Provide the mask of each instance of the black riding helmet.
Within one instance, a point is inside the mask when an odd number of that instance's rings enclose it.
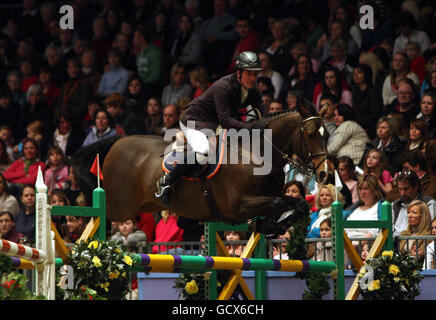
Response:
[[[242,69],[242,70],[257,71],[261,71],[262,69],[260,61],[256,53],[249,51],[245,51],[241,53],[240,53],[237,58],[235,64],[235,70]]]

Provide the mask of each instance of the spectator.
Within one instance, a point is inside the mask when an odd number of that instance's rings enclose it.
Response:
[[[331,241],[323,242],[317,241],[315,247],[315,255],[313,259],[313,260],[318,261],[333,261],[333,254],[332,243]],[[325,239],[330,238],[330,240],[332,236],[331,219],[330,217],[325,219],[320,223],[320,238]]]
[[[331,24],[329,29],[330,35],[327,42],[323,48],[321,59],[323,61],[325,61],[331,56],[330,47],[332,45],[333,41],[341,39],[344,41],[345,48],[345,55],[356,56],[360,53],[359,45],[349,36],[348,31],[345,26],[344,22],[338,20],[334,20]]]
[[[225,231],[224,234],[224,241],[229,242],[239,241],[246,240],[245,233],[246,232],[240,231]],[[243,251],[243,245],[241,244],[231,244],[231,243],[226,245],[226,249],[230,256],[231,257],[240,257]]]
[[[238,40],[238,34],[235,27],[236,25],[236,17],[228,15],[228,2],[225,0],[213,0],[214,16],[204,21],[200,33],[205,43],[205,57],[207,57],[206,64],[209,73],[214,80],[220,77],[231,61],[234,47]]]
[[[274,99],[270,102],[269,106],[268,113],[272,113],[279,112],[284,110],[283,108],[283,104],[280,100],[276,99]]]
[[[103,139],[111,137],[117,135],[115,127],[115,123],[110,113],[105,109],[97,109],[94,114],[94,119],[92,128],[83,142],[82,147],[93,143]]]
[[[161,212],[162,217],[157,224],[156,227],[155,239],[154,242],[181,242],[183,239],[183,230],[178,227],[177,224],[178,217],[175,213],[171,213],[165,210]],[[160,253],[175,254],[181,252],[180,246],[175,247],[171,245],[167,246],[159,245],[154,245],[152,248],[152,254]]]
[[[348,217],[346,217],[346,221],[359,220],[380,220],[380,215],[381,205],[383,197],[381,189],[377,178],[373,175],[369,174],[359,176],[357,186],[359,201],[349,209]],[[377,228],[355,228],[351,229],[344,229],[349,238],[361,238],[376,237],[379,231]],[[356,248],[359,245],[359,241],[351,241]],[[363,240],[360,244],[362,245],[367,242]]]
[[[425,147],[425,145],[427,141],[429,133],[428,132],[428,124],[424,120],[416,119],[411,121],[410,125],[409,134],[409,141],[405,148],[405,152],[411,151],[416,149],[422,151]]]
[[[415,172],[419,179],[421,187],[422,193],[423,195],[427,195],[433,197],[435,191],[431,183],[431,178],[430,173],[428,169],[423,150],[415,150],[413,151],[407,152],[404,154],[402,164],[403,170],[411,170]]]
[[[191,18],[193,22],[194,30],[198,32],[199,31],[201,30],[202,25],[204,21],[203,17],[200,16],[199,9],[199,5],[198,0],[187,0],[185,3],[185,11]]]
[[[119,50],[121,54],[121,65],[128,71],[130,76],[133,76],[136,72],[136,55],[132,53],[130,36],[126,34],[120,32],[116,34],[112,47]]]
[[[81,73],[84,79],[88,82],[91,87],[92,96],[97,96],[102,74],[99,70],[96,63],[95,51],[90,49],[86,49],[83,53],[80,58],[81,68]]]
[[[407,209],[407,229],[401,232],[400,236],[423,236],[432,234],[432,223],[431,225],[432,218],[426,203],[420,200],[415,200],[408,204]],[[399,253],[408,253],[412,256],[415,256],[420,263],[424,263],[426,245],[427,241],[423,240],[401,240],[399,246]]]
[[[273,91],[274,93],[274,98],[278,99],[283,82],[283,78],[282,75],[278,72],[274,70],[274,67],[272,63],[272,57],[269,53],[265,52],[262,52],[258,54],[262,69],[259,73],[258,75],[258,79],[262,77],[266,77],[271,79],[271,82],[274,89]]]
[[[357,60],[356,56],[351,55],[347,54],[346,42],[342,39],[337,39],[332,41],[331,41],[329,50],[330,54],[330,57],[326,59],[321,67],[322,69],[324,65],[329,64],[339,69],[343,78],[347,83],[351,83],[353,74],[353,69],[357,64]]]
[[[147,237],[147,241],[151,242],[154,241],[155,235],[155,220],[153,214],[153,213],[144,212],[138,214],[139,221],[137,223],[137,230],[141,230],[145,233]]]
[[[427,122],[429,134],[427,137],[432,138],[436,137],[436,118],[435,114],[436,110],[436,92],[426,90],[423,94],[421,99],[420,108],[421,111],[417,114],[416,119],[421,119]]]
[[[123,222],[120,222],[119,227],[119,231],[111,237],[111,241],[119,242],[128,247],[134,247],[135,251],[138,243],[147,241],[147,236],[142,230],[138,230],[136,222],[132,220],[127,220]]]
[[[410,61],[405,53],[401,52],[398,52],[394,54],[391,64],[391,70],[389,75],[385,79],[383,85],[382,93],[383,97],[383,103],[385,107],[393,102],[397,96],[398,85],[398,81],[404,78],[409,78],[414,82],[416,86],[419,86],[419,79],[417,75],[411,71]]]
[[[163,105],[177,104],[180,99],[188,97],[192,97],[193,89],[190,84],[185,83],[185,67],[179,63],[175,63],[172,67],[170,73],[170,84],[164,87],[161,100]]]
[[[390,173],[387,169],[388,168],[387,159],[383,151],[376,149],[370,149],[364,158],[364,167],[363,165],[364,174],[370,174],[376,176],[378,180],[381,189],[384,196],[391,191],[393,187],[392,181],[392,177]]]
[[[417,29],[416,21],[413,15],[409,12],[402,12],[400,15],[400,24],[401,34],[395,40],[394,49],[394,53],[405,51],[407,43],[411,41],[417,42],[420,46],[423,53],[430,47],[431,41],[426,32]]]
[[[320,104],[319,108],[320,108],[319,114],[323,119],[324,124],[328,130],[329,136],[328,143],[331,143],[336,129],[335,114],[336,107],[338,106],[338,101],[337,97],[331,94],[327,93],[321,96],[320,100]]]
[[[74,154],[81,146],[85,137],[85,136],[82,132],[72,127],[72,119],[71,114],[67,111],[60,111],[57,116],[56,123],[56,127],[50,139],[50,144],[61,149],[66,158],[71,158]]]
[[[204,47],[203,41],[198,33],[195,32],[193,22],[191,18],[188,14],[184,14],[180,17],[178,29],[175,39],[172,43],[169,53],[174,62],[178,62],[189,69],[193,69],[193,66],[202,64],[203,53]]]
[[[8,185],[6,180],[1,172],[0,173],[0,212],[4,211],[8,211],[9,212],[15,217],[17,216],[19,209],[18,201],[17,200],[11,193]]]
[[[124,94],[126,91],[128,82],[130,76],[128,72],[121,64],[121,52],[115,48],[109,49],[107,54],[108,56],[109,65],[107,71],[103,73],[100,82],[98,90],[98,94],[103,97],[108,97],[111,93],[115,93]]]
[[[433,242],[429,243],[426,248],[426,259],[423,266],[423,269],[426,270],[432,269],[436,269],[436,262],[434,258],[435,257],[434,253],[435,249],[435,243],[433,239]],[[431,235],[436,236],[436,218],[433,218],[431,225]]]
[[[143,106],[146,102],[146,99],[144,90],[144,86],[140,77],[134,76],[129,80],[127,88],[126,100],[127,108],[134,111],[138,112],[142,114],[143,112]]]
[[[372,70],[370,66],[365,64],[359,64],[354,70],[353,77],[352,96],[353,108],[358,124],[365,129],[370,139],[375,138],[376,132],[376,123],[382,112],[382,97],[372,83]]]
[[[18,188],[25,184],[34,185],[36,181],[38,168],[40,166],[43,173],[45,169],[44,162],[40,161],[38,157],[39,155],[39,145],[34,139],[30,138],[26,138],[23,142],[23,157],[13,162],[9,168],[3,172],[5,178],[8,182],[11,189],[12,194],[18,194]]]
[[[393,235],[396,236],[400,235],[403,231],[407,229],[407,206],[414,200],[420,200],[427,204],[430,211],[431,218],[435,218],[435,210],[436,206],[435,200],[431,197],[423,195],[420,182],[418,177],[414,171],[408,170],[406,171],[402,171],[398,174],[397,183],[398,190],[400,194],[400,198],[396,199],[392,204],[393,226]]]
[[[436,55],[434,55],[429,61],[426,65],[425,76],[425,78],[421,86],[421,98],[424,91],[433,89],[434,92],[436,88]]]
[[[341,103],[352,105],[352,96],[351,92],[347,89],[348,85],[342,81],[342,77],[339,70],[335,67],[327,64],[323,71],[322,70],[321,82],[317,84],[314,90],[313,101],[316,106],[319,106],[319,102],[321,95],[326,93],[330,93],[338,97]]]
[[[363,64],[371,66],[372,74],[371,83],[377,91],[380,96],[382,92],[383,83],[386,77],[386,72],[385,67],[383,63],[377,55],[373,52],[361,52],[359,59],[359,64]]]
[[[305,99],[309,100],[309,101],[313,99],[313,95],[314,89],[316,85],[320,80],[318,75],[313,71],[313,64],[312,60],[309,55],[303,54],[295,58],[296,64],[294,68],[295,72],[291,75],[288,75],[284,78],[279,97],[282,99],[286,99],[286,95],[289,90],[298,90],[303,92]]]
[[[30,86],[37,83],[38,82],[38,78],[35,73],[35,67],[34,63],[28,58],[26,57],[20,60],[20,69],[22,76],[22,83],[21,90],[25,93],[26,93]]]
[[[307,238],[320,238],[320,223],[331,216],[331,206],[334,201],[336,201],[336,193],[337,195],[337,200],[343,204],[345,204],[341,193],[336,191],[334,185],[330,184],[326,185],[319,185],[317,193],[315,197],[315,205],[318,210],[312,213],[310,217],[311,221],[308,230]]]
[[[263,46],[263,50],[270,54],[272,58],[274,69],[278,72],[283,76],[288,72],[291,66],[295,63],[291,54],[290,51],[292,43],[291,40],[291,36],[289,33],[289,29],[284,20],[276,20],[272,26],[272,39],[267,40],[266,44]]]
[[[52,78],[53,77],[52,72],[48,66],[42,66],[39,70],[39,75],[38,79],[44,95],[44,100],[46,103],[49,110],[53,111],[55,106],[56,101],[60,95],[60,89],[57,84],[55,84]]]
[[[15,128],[19,122],[21,114],[21,110],[19,105],[13,102],[12,95],[9,89],[5,88],[0,88],[0,125],[4,125]],[[18,130],[15,130],[14,135],[16,139],[19,138]]]
[[[227,68],[227,73],[229,74],[234,72],[234,66],[236,59],[241,52],[247,51],[258,52],[260,48],[261,44],[261,40],[256,32],[253,28],[251,19],[247,15],[243,15],[237,18],[236,25],[236,30],[240,38],[235,47],[234,50],[231,62]]]
[[[376,130],[376,138],[373,139],[371,143],[367,146],[367,150],[375,148],[384,152],[387,158],[387,161],[389,165],[389,170],[392,175],[401,170],[401,152],[404,148],[405,144],[398,138],[398,123],[395,118],[387,117],[380,117],[377,123]]]
[[[48,195],[52,194],[55,189],[66,189],[68,186],[67,182],[69,174],[68,171],[68,166],[66,165],[66,161],[65,156],[62,150],[58,147],[51,147],[48,152],[47,169],[44,174],[44,180],[48,187]]]
[[[92,91],[93,89],[91,85],[81,74],[81,68],[80,61],[75,58],[68,60],[67,68],[69,79],[61,89],[61,93],[56,108],[62,110],[68,110],[72,116],[72,126],[79,129],[87,112],[87,104],[89,99],[92,95]]]
[[[408,42],[406,46],[405,51],[410,61],[411,65],[411,71],[415,73],[418,77],[421,85],[424,80],[425,76],[425,66],[426,62],[423,56],[422,55],[419,43],[415,42],[411,41],[413,42]]]
[[[173,42],[175,31],[171,29],[169,20],[167,15],[164,11],[160,10],[155,12],[151,21],[149,24],[150,30],[152,34],[153,43],[161,50],[165,57],[164,64],[168,63],[167,62],[167,57],[170,50]]]
[[[273,259],[282,260],[289,260],[289,258],[287,250],[286,251],[287,242],[280,242],[273,246]],[[291,238],[291,234],[292,230],[288,229],[283,235],[278,234],[277,239],[280,240],[290,240]]]
[[[165,107],[163,111],[163,126],[157,129],[157,134],[163,136],[165,135],[166,131],[171,130],[169,129],[179,128],[179,123],[180,111],[176,105],[172,105],[170,104]]]
[[[114,118],[116,126],[120,126],[123,133],[128,135],[137,134],[142,134],[144,131],[144,125],[143,120],[141,115],[137,112],[133,110],[127,110],[126,100],[124,96],[118,93],[112,93],[105,99],[104,103],[106,106],[107,110],[111,115]]]
[[[134,33],[133,40],[133,44],[138,50],[136,64],[138,74],[144,84],[144,90],[146,94],[146,97],[150,97],[155,90],[161,90],[162,67],[163,59],[161,52],[152,41],[151,33],[144,27],[138,27]]]
[[[303,94],[301,91],[297,90],[289,90],[286,94],[285,100],[287,105],[287,109],[297,111],[299,110],[297,106],[302,106]],[[262,98],[265,93],[264,91],[262,94]],[[272,92],[271,94],[271,100],[272,98]]]
[[[64,228],[66,236],[65,236],[63,240],[67,243],[75,243],[81,236],[86,227],[87,221],[88,220],[84,217],[78,216],[79,217],[73,216],[66,216],[66,223],[63,228]]]
[[[2,125],[1,127],[0,125],[0,138],[5,144],[6,148],[6,152],[8,156],[8,157],[11,162],[15,160],[14,155],[13,147],[13,143],[14,139],[12,135],[13,135],[11,127],[6,125]]]
[[[398,97],[393,101],[391,105],[387,106],[387,112],[392,113],[398,113],[402,115],[408,127],[410,126],[410,122],[415,119],[420,110],[418,103],[418,94],[417,89],[413,81],[409,79],[405,78],[398,81],[397,85],[398,87]]]
[[[343,104],[339,104],[335,111],[335,123],[337,127],[334,133],[332,141],[327,147],[329,154],[334,155],[338,158],[342,156],[348,156],[352,159],[354,164],[357,165],[360,161],[365,151],[366,143],[370,142],[365,130],[356,122],[352,109],[349,105]]]
[[[12,212],[2,210],[1,212],[0,210],[0,239],[2,239],[18,243],[23,236],[24,235],[20,233],[15,230],[15,223],[14,216],[10,213]]]
[[[273,93],[273,97],[274,99],[274,95],[275,89],[272,83],[271,78],[267,77],[258,77],[256,81],[260,93],[267,91]]]
[[[339,175],[342,182],[346,184],[352,196],[352,202],[353,204],[359,201],[357,189],[357,179],[355,171],[355,166],[351,158],[347,156],[343,156],[338,159],[338,166],[337,170]]]
[[[15,220],[16,221],[15,225],[16,231],[22,234],[27,238],[30,244],[33,244],[35,241],[35,201],[36,198],[35,193],[35,187],[32,185],[25,185],[21,192],[21,201],[22,207],[18,213]]]
[[[191,85],[195,90],[192,98],[196,98],[200,96],[209,88],[211,84],[208,80],[208,75],[206,69],[203,67],[196,67],[189,73],[189,77]]]
[[[49,45],[45,50],[45,58],[43,62],[46,63],[52,72],[53,76],[53,82],[61,86],[67,81],[68,75],[66,71],[66,67],[65,63],[61,59],[61,51],[59,47],[54,45]]]
[[[157,97],[152,97],[148,100],[146,112],[147,116],[145,119],[145,126],[146,134],[159,134],[158,130],[162,125],[163,127],[163,114],[162,105],[159,98]]]
[[[359,48],[361,48],[362,42],[362,38],[361,29],[357,23],[354,23],[353,18],[346,6],[338,6],[334,11],[333,18],[338,21],[342,21],[344,25],[344,29],[347,30],[352,39],[355,41]]]
[[[1,139],[0,140],[0,173],[7,169],[10,165],[11,164],[11,160],[9,159],[9,155],[8,155],[6,143]]]
[[[104,17],[106,22],[108,39],[114,40],[115,36],[120,28],[121,19],[120,12],[114,7],[110,7],[105,13]]]
[[[12,70],[14,71],[10,71],[7,75],[7,84],[10,91],[12,95],[12,102],[20,107],[20,110],[23,109],[26,102],[26,97],[24,93],[21,89],[22,78],[20,73],[17,71]]]
[[[90,44],[91,49],[95,51],[95,58],[99,66],[103,68],[103,62],[106,61],[107,55],[108,50],[112,47],[112,39],[108,38],[108,32],[106,23],[103,17],[95,17],[92,23],[93,34]]]

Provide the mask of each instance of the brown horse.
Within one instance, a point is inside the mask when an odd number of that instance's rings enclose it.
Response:
[[[272,171],[266,175],[253,175],[253,169],[259,166],[251,156],[249,164],[230,164],[229,158],[234,151],[244,155],[244,150],[230,146],[226,153],[227,161],[213,178],[208,182],[218,210],[222,216],[215,216],[209,206],[199,182],[183,180],[176,184],[172,197],[171,210],[181,216],[206,221],[222,221],[235,224],[244,223],[260,214],[271,214],[272,212],[259,212],[259,207],[253,209],[246,205],[251,200],[263,200],[266,204],[280,197],[284,181],[283,167],[289,162],[299,158],[298,164],[314,172],[318,182],[326,181],[328,174],[333,172],[334,166],[327,158],[326,144],[328,133],[321,118],[315,116],[304,119],[296,112],[285,111],[269,115],[264,118],[272,132],[272,139],[264,141],[264,148],[268,142],[272,144]],[[164,209],[154,195],[157,189],[156,182],[163,174],[162,165],[162,155],[168,144],[162,137],[134,135],[98,143],[89,150],[78,155],[91,160],[97,152],[103,153],[104,160],[102,170],[104,178],[103,184],[107,197],[107,218],[113,221],[122,221],[135,218],[138,213],[159,211]],[[75,167],[75,174],[80,176],[80,169]],[[86,184],[90,185],[90,178]],[[89,203],[89,192],[87,198]]]

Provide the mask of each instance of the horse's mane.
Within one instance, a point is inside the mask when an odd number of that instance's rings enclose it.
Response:
[[[289,110],[284,110],[271,113],[264,115],[263,118],[266,121],[276,120],[277,119],[283,117],[287,115],[294,114],[296,115],[299,114],[297,111],[291,110],[287,109]]]

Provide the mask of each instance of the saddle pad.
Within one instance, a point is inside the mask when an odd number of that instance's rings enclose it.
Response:
[[[227,130],[223,130],[223,133],[216,137],[220,137],[222,138],[218,141],[218,145],[216,149],[216,163],[206,163],[201,175],[206,175],[208,180],[214,177],[217,173],[221,167],[223,161],[224,155]],[[184,156],[182,152],[178,152],[175,150],[165,156],[162,162],[162,169],[167,173],[171,172],[174,169],[178,162],[182,162]],[[196,181],[200,181],[196,174],[197,170],[189,170],[192,172],[192,176],[186,176],[182,177],[183,180]],[[199,166],[199,164],[192,164],[190,165],[194,166]],[[196,155],[192,155],[193,160],[195,156]]]

